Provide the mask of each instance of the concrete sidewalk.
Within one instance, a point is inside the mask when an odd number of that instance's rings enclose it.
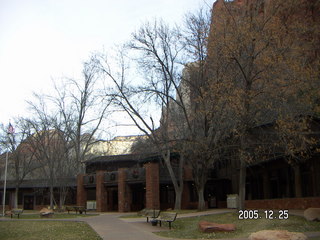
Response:
[[[84,218],[80,220],[87,222],[104,240],[163,240],[165,239],[170,240],[174,240],[172,239],[159,237],[151,232],[156,232],[158,227],[154,227],[150,225],[152,224],[142,223],[142,224],[138,222],[134,223],[123,221],[118,217],[122,215],[118,213],[112,214],[102,214],[96,217]]]
[[[84,218],[80,219],[86,222],[105,240],[169,240],[175,240],[171,238],[166,238],[155,235],[153,232],[163,231],[167,231],[169,229],[166,227],[152,226],[151,224],[146,222],[146,218],[118,218],[126,214],[119,213],[104,213],[96,217]],[[224,209],[216,209],[202,212],[198,212],[183,214],[178,215],[178,218],[198,216],[214,214],[218,214],[228,212],[233,212],[236,210]]]

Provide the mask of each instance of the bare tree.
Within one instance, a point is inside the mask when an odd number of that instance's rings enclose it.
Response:
[[[153,24],[147,23],[134,33],[130,42],[119,54],[120,70],[115,74],[106,59],[100,58],[101,70],[113,83],[115,87],[115,94],[118,105],[124,110],[139,129],[148,136],[165,162],[173,183],[176,195],[175,209],[181,209],[181,197],[183,186],[183,174],[184,158],[181,154],[178,166],[178,172],[174,172],[170,157],[171,153],[174,149],[176,139],[170,133],[169,121],[164,121],[159,129],[156,120],[152,114],[157,105],[158,109],[162,109],[162,118],[168,119],[169,113],[169,109],[175,100],[174,95],[180,81],[181,61],[181,55],[184,46],[179,41],[181,35],[175,28],[171,29],[161,21],[155,21]],[[134,63],[136,63],[144,78],[140,84],[129,86],[127,62],[127,50],[134,51]]]
[[[145,133],[156,147],[163,158],[172,180],[176,195],[175,208],[180,208],[183,185],[183,171],[186,161],[191,165],[199,196],[199,209],[203,210],[205,206],[204,197],[204,186],[207,180],[208,167],[216,160],[221,147],[220,143],[225,134],[213,127],[212,122],[213,112],[207,97],[209,93],[207,78],[205,71],[205,65],[207,54],[207,40],[209,32],[210,17],[202,9],[196,14],[189,14],[186,18],[186,27],[184,33],[177,28],[170,28],[162,22],[146,23],[135,34],[125,50],[134,51],[134,60],[144,79],[143,83],[129,86],[126,72],[127,68],[126,57],[127,52],[120,54],[121,69],[119,74],[114,74],[110,66],[106,63],[101,67],[104,73],[112,80],[116,87],[118,103],[127,113],[140,130]],[[162,111],[160,122],[160,127],[156,129],[155,119],[142,113],[152,102],[157,104]],[[179,153],[180,159],[177,173],[174,172],[170,157],[172,151]],[[217,146],[214,151],[210,151],[213,146]],[[220,116],[220,121],[226,116]],[[184,64],[188,61],[194,63]]]
[[[59,113],[59,124],[58,128],[63,131],[67,142],[69,143],[69,155],[74,157],[76,165],[77,173],[82,172],[83,170],[83,162],[86,158],[91,146],[96,142],[95,138],[101,129],[99,129],[102,123],[105,119],[107,113],[110,113],[112,98],[106,98],[101,92],[99,88],[102,87],[102,83],[99,83],[99,74],[97,64],[93,57],[89,61],[84,63],[82,74],[82,78],[78,80],[72,79],[67,79],[59,88],[56,84],[56,96],[51,96],[50,98],[56,106]]]
[[[19,189],[21,184],[33,171],[39,167],[35,162],[35,157],[33,152],[29,151],[28,146],[28,142],[30,135],[30,127],[21,118],[14,122],[16,123],[14,125],[15,130],[13,134],[8,134],[8,126],[2,125],[1,130],[0,139],[0,143],[3,148],[5,148],[11,152],[8,165],[9,165],[9,173],[12,173],[15,186],[14,208],[18,208],[18,201]]]
[[[41,171],[38,171],[38,177],[42,176],[46,178],[48,182],[49,189],[50,195],[50,206],[52,209],[56,202],[54,198],[54,188],[57,184],[58,180],[57,177],[59,172],[65,168],[61,168],[60,162],[65,160],[66,154],[64,147],[66,143],[64,141],[63,132],[62,132],[55,128],[57,120],[57,115],[53,109],[47,110],[47,104],[45,96],[35,95],[37,101],[29,102],[30,110],[34,113],[32,118],[26,118],[25,120],[31,127],[32,132],[32,136],[28,142],[33,153],[37,161],[41,167]]]
[[[42,164],[43,172],[49,180],[50,192],[50,206],[54,205],[53,190],[54,186],[59,187],[60,193],[60,205],[63,205],[67,193],[69,188],[68,183],[70,177],[74,177],[78,174],[84,171],[83,166],[83,162],[88,155],[90,148],[96,141],[95,137],[99,132],[99,128],[105,117],[111,103],[111,99],[106,99],[99,91],[98,74],[96,64],[91,58],[84,66],[81,80],[67,79],[60,87],[56,84],[55,89],[57,95],[39,95],[35,94],[36,101],[28,103],[35,116],[32,118],[28,119],[34,134],[32,143],[38,160]],[[47,109],[50,105],[50,111]]]

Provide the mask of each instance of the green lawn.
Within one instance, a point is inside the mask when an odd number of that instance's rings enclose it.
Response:
[[[296,232],[320,231],[320,222],[309,222],[304,219],[305,218],[294,216],[289,215],[289,219],[285,220],[269,220],[264,218],[255,220],[238,220],[238,213],[226,213],[224,214],[220,214],[187,218],[177,219],[172,225],[173,227],[171,231],[157,232],[157,234],[161,236],[174,238],[197,239],[227,238],[243,238],[248,237],[251,233],[256,232],[261,230],[265,230],[278,229],[291,231]],[[202,220],[219,223],[234,223],[238,229],[236,231],[227,233],[219,232],[221,233],[211,233],[209,234],[200,232],[198,229],[198,223]],[[316,238],[311,239],[315,240]]]
[[[51,217],[54,219],[58,219],[73,218],[88,217],[92,216],[96,216],[99,214],[81,214],[69,213],[71,214],[65,213],[53,213],[55,214]],[[38,213],[34,213],[30,214],[30,213],[27,214],[23,213],[19,218],[22,219],[42,219],[40,216],[39,211]],[[19,217],[15,215],[14,214],[13,219],[19,219],[17,218]],[[46,219],[45,216],[43,219]],[[11,217],[6,217],[9,218]]]
[[[24,239],[33,240],[41,240],[45,239],[52,240],[76,240],[102,240],[96,233],[88,224],[81,222],[54,221],[0,221],[0,240],[20,240]]]

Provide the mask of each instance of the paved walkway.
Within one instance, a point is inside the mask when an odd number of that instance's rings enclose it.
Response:
[[[136,225],[128,223],[123,221],[118,218],[119,214],[103,214],[96,217],[85,218],[81,219],[86,222],[105,240],[150,240],[162,240],[163,238],[158,237],[151,232],[143,228],[137,227]]]
[[[171,238],[166,238],[155,235],[153,232],[169,230],[165,227],[153,226],[149,223],[147,223],[145,218],[119,218],[119,216],[125,215],[120,213],[104,213],[96,217],[85,218],[81,218],[81,220],[86,222],[105,240],[169,240],[175,240]],[[233,211],[233,210],[218,209],[218,210],[191,213],[178,216],[179,217],[188,217],[195,216],[212,214],[216,214]]]

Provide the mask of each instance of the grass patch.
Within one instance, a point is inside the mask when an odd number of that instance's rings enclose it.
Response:
[[[0,239],[13,240],[27,239],[30,240],[44,240],[42,239],[58,240],[62,239],[67,240],[72,240],[76,239],[83,240],[102,240],[97,234],[88,224],[81,222],[52,221],[0,221]]]
[[[312,237],[308,239],[310,240],[320,240],[320,236],[318,237]]]
[[[200,212],[196,209],[190,209],[186,210],[169,210],[164,212],[177,212],[179,214],[184,214],[191,213]]]
[[[289,219],[285,220],[269,220],[264,218],[255,220],[238,220],[238,213],[226,213],[224,214],[217,214],[206,216],[202,216],[187,218],[182,218],[178,219],[172,224],[173,228],[171,231],[157,232],[156,234],[164,237],[177,238],[192,239],[196,239],[231,238],[244,238],[248,237],[251,233],[256,232],[262,230],[272,230],[276,229],[285,230],[296,232],[319,231],[320,227],[320,222],[307,222],[304,218],[296,216],[289,215]],[[233,232],[223,233],[225,232],[209,233],[203,233],[198,230],[198,223],[202,220],[219,223],[231,223],[236,224],[237,230]],[[316,238],[311,239],[316,240]]]
[[[69,213],[71,214],[65,213],[53,213],[55,214],[51,217],[54,219],[61,219],[74,218],[89,217],[93,216],[97,216],[100,214],[81,214]],[[47,219],[44,217],[45,218],[40,217],[39,211],[38,213],[32,213],[24,214],[20,215],[19,219]],[[14,215],[12,219],[18,219],[18,216]],[[9,216],[8,218],[10,218]]]

